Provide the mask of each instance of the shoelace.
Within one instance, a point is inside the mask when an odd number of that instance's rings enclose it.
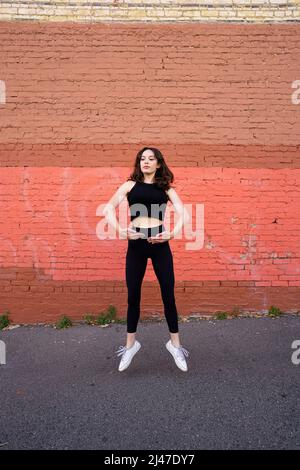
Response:
[[[177,353],[180,358],[184,360],[184,355],[188,357],[189,355],[189,351],[183,347],[181,346],[176,348],[178,352],[179,353]]]
[[[118,350],[116,352],[118,357],[119,356],[125,354],[126,350],[127,350],[126,346],[120,346]]]
[[[187,358],[189,355],[189,351],[183,347],[181,346],[176,348],[177,350],[178,356],[182,359],[184,359],[184,354]],[[123,355],[126,351],[127,350],[126,346],[120,346],[118,350],[117,351],[116,350],[117,356]]]

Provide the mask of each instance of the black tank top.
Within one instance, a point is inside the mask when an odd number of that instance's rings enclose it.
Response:
[[[165,220],[164,219],[167,203],[169,198],[166,192],[155,183],[134,182],[135,183],[131,190],[127,193],[127,197],[130,209],[130,217],[131,221],[139,216],[152,217],[159,219],[161,221]]]

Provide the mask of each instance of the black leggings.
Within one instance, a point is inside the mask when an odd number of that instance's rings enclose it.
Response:
[[[135,240],[128,239],[128,246],[126,256],[126,281],[128,293],[127,326],[127,333],[135,333],[140,315],[141,288],[147,264],[148,257],[151,258],[154,271],[159,281],[162,298],[164,306],[164,312],[170,333],[178,333],[178,318],[175,300],[174,291],[175,277],[174,279],[173,257],[168,240],[160,243],[156,243],[152,244],[145,239],[140,238]],[[142,232],[147,236],[154,236],[166,229],[161,225],[153,228],[143,228],[135,227],[135,231]]]

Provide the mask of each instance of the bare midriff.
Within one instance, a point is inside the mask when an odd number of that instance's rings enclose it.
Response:
[[[164,222],[156,218],[150,217],[139,216],[132,221],[131,224],[133,227],[148,228],[156,227],[156,226],[164,224],[162,223]]]

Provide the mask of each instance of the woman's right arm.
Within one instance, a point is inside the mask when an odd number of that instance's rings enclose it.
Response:
[[[126,195],[129,190],[129,185],[130,181],[126,181],[119,187],[105,206],[103,210],[103,213],[108,223],[120,234],[121,238],[127,238],[127,228],[122,228],[119,224],[116,215],[116,209],[118,206],[126,196]]]

